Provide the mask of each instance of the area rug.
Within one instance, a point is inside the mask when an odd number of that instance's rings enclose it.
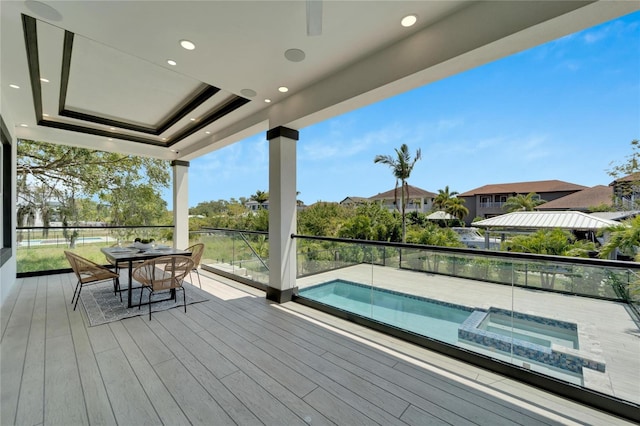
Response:
[[[90,327],[141,315],[148,315],[148,305],[143,305],[140,309],[136,307],[128,308],[128,291],[122,291],[122,303],[120,297],[114,294],[112,282],[105,282],[99,284],[87,286],[82,289],[80,299],[87,315]],[[185,282],[186,301],[187,305],[207,301],[209,294],[198,288]],[[152,313],[175,308],[183,309],[183,298],[182,291],[177,291],[177,300],[168,300],[152,304]],[[133,288],[132,297],[134,303],[139,302],[141,288]],[[153,295],[152,301],[169,297],[168,291]],[[143,303],[148,300],[148,290],[144,290]]]

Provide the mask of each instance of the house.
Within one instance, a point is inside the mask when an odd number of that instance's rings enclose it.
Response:
[[[536,207],[537,211],[562,211],[569,210],[589,212],[595,207],[605,206],[609,207],[613,207],[613,191],[612,186],[598,185],[593,187],[584,189],[554,200],[547,202]]]
[[[346,206],[350,206],[352,207],[370,202],[369,198],[364,197],[352,196],[348,196],[343,199],[339,204]]]
[[[250,200],[245,203],[245,207],[251,212],[255,212],[261,209],[268,210],[269,204],[269,200],[266,201],[261,203],[255,200]]]
[[[413,212],[424,213],[432,210],[433,202],[437,194],[408,184],[408,198],[406,202],[405,213]],[[399,186],[397,189],[393,189],[370,197],[368,198],[369,202],[373,202],[378,203],[390,211],[401,210],[400,202],[401,198],[401,190]]]
[[[542,181],[537,181],[494,184],[485,185],[471,190],[458,195],[458,197],[465,200],[465,207],[469,208],[469,213],[464,219],[467,225],[471,224],[473,219],[479,217],[484,219],[499,215],[506,213],[503,207],[509,197],[521,194],[526,195],[530,193],[535,193],[543,200],[548,202],[588,188],[584,186],[558,180],[546,180]]]
[[[617,208],[622,209],[633,210],[639,208],[640,196],[640,173],[634,173],[615,180],[609,184],[613,191],[614,204]]]

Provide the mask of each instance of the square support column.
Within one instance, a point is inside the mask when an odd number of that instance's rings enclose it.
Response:
[[[267,131],[267,137],[269,144],[269,285],[267,289],[267,299],[283,303],[291,300],[296,289],[296,242],[291,236],[296,232],[297,197],[296,178],[296,145],[299,135],[299,131],[283,127],[278,127]]]
[[[185,161],[175,160],[171,162],[173,171],[173,210],[174,228],[173,247],[183,249],[189,246],[188,190],[188,174],[189,162]]]

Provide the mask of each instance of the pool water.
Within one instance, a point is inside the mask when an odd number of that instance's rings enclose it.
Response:
[[[551,348],[553,344],[573,349],[579,349],[577,330],[565,329],[560,329],[556,327],[551,327],[502,314],[490,313],[479,326],[479,329],[512,337],[516,339]]]
[[[300,290],[300,296],[381,322],[429,337],[453,344],[457,343],[458,329],[474,310],[463,306],[445,303],[382,289],[378,289],[363,285],[340,280],[330,282]]]
[[[469,307],[338,279],[301,289],[300,296],[335,308],[450,344],[467,348],[471,345],[482,351],[509,357],[511,361],[517,359],[535,363],[542,367],[561,370],[566,374],[582,376],[582,368],[585,367],[604,372],[605,362],[579,350],[577,324],[493,307],[486,309]]]

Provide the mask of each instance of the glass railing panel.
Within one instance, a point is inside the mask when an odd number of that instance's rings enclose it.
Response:
[[[100,248],[114,245],[119,243],[123,245],[132,244],[135,238],[152,238],[157,241],[163,241],[166,245],[171,245],[173,226],[165,227],[62,227],[50,228],[38,227],[17,229],[17,273],[52,273],[56,271],[70,269],[69,264],[64,254],[64,250],[72,250],[93,261],[100,264],[108,264]]]
[[[630,262],[615,262],[500,253],[494,251],[442,249],[395,244],[384,245],[341,241],[327,240],[342,252],[361,253],[342,267],[307,268],[316,272],[298,278],[300,296],[402,330],[466,350],[575,385],[640,404],[637,385],[640,381],[640,361],[637,338],[640,333],[637,308],[640,297],[640,266]],[[379,256],[386,250],[395,250],[397,256]]]
[[[215,271],[236,276],[246,281],[266,285],[269,281],[269,271],[268,267],[269,257],[269,245],[268,234],[263,232],[217,229],[205,229],[197,233],[198,237],[205,245],[205,251],[203,258],[202,265]]]

